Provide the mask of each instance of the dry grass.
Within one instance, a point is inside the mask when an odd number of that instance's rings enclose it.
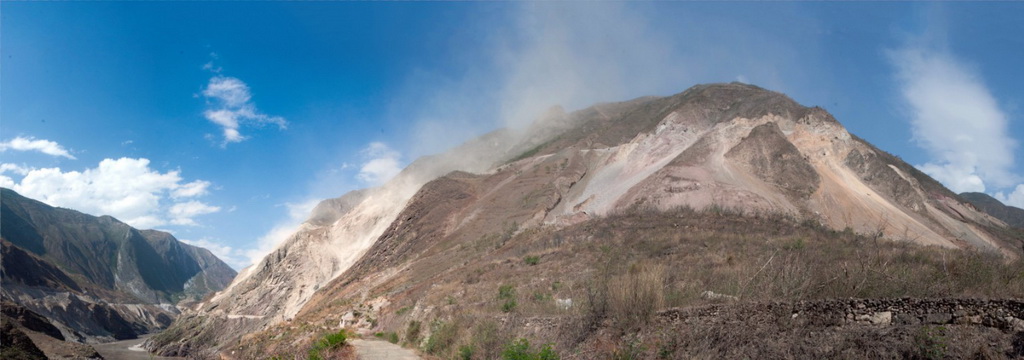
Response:
[[[793,301],[837,298],[954,297],[1024,298],[1024,262],[995,254],[930,247],[825,228],[815,224],[778,216],[742,215],[723,209],[707,212],[682,209],[670,212],[630,211],[560,229],[533,228],[496,235],[502,241],[481,246],[437,245],[447,250],[423,254],[407,275],[373,291],[368,298],[387,296],[394,304],[380,312],[376,331],[413,335],[407,346],[420,347],[434,339],[430,352],[444,359],[462,356],[460,349],[471,349],[470,359],[494,359],[507,342],[524,337],[534,344],[555,341],[555,349],[566,358],[606,357],[629,353],[627,344],[642,347],[650,356],[669,344],[628,343],[630,335],[649,328],[652,315],[665,308],[699,306],[723,302],[745,304],[767,301]],[[690,344],[677,344],[679,353],[697,357],[723,355],[710,348],[738,329],[724,326],[693,339]],[[321,314],[339,314],[346,313],[344,308],[325,308]],[[753,342],[772,331],[765,330],[745,338]],[[556,299],[573,301],[567,310],[556,305]],[[700,295],[708,291],[728,296],[708,299]],[[411,321],[420,321],[423,330],[410,329]],[[543,259],[535,264],[523,260],[530,255]],[[801,338],[799,330],[785,341]],[[424,311],[397,310],[413,306]],[[511,300],[518,304],[514,307],[503,305]],[[862,335],[852,334],[849,342]]]
[[[648,321],[664,304],[664,266],[656,265],[634,264],[627,273],[613,277],[608,286],[608,305],[609,315],[618,328],[627,331],[646,325]]]

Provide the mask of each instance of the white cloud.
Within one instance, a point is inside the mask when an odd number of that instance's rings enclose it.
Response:
[[[12,188],[15,184],[14,180],[12,178],[2,175],[8,172],[23,176],[28,174],[32,169],[27,167],[27,166],[8,163],[0,163],[0,187]]]
[[[523,3],[515,15],[514,33],[502,37],[496,57],[501,75],[500,116],[508,127],[520,127],[529,124],[552,105],[560,105],[570,111],[604,101],[621,101],[640,96],[677,93],[697,83],[731,81],[738,73],[756,84],[782,91],[789,90],[784,82],[791,84],[803,82],[812,69],[801,65],[803,54],[812,54],[815,46],[812,35],[778,37],[776,29],[759,29],[736,19],[694,11],[666,11],[661,7],[621,2],[603,2],[580,4]],[[670,20],[677,31],[665,32],[659,25]],[[801,23],[800,29],[805,32],[814,28],[814,20]],[[787,29],[791,25],[779,25],[777,29]]]
[[[287,120],[279,116],[272,116],[259,112],[255,105],[251,100],[251,92],[249,87],[242,81],[237,78],[215,75],[209,81],[202,93],[210,103],[209,108],[203,112],[205,118],[222,128],[224,140],[221,145],[226,147],[226,144],[244,141],[247,137],[241,134],[239,128],[243,125],[262,126],[268,124],[275,124],[281,129],[285,129],[287,125]]]
[[[201,196],[208,193],[208,188],[211,184],[210,182],[202,180],[196,180],[182,185],[171,192],[171,196],[174,198],[180,198]]]
[[[176,203],[168,209],[168,214],[171,218],[171,223],[178,225],[187,225],[194,226],[198,224],[192,219],[197,216],[213,213],[220,211],[220,207],[209,205],[196,200],[191,200],[191,201],[180,203]]]
[[[70,159],[76,159],[69,151],[56,142],[43,139],[36,139],[33,137],[23,137],[19,136],[4,142],[0,142],[0,153],[9,149],[17,151],[37,151],[49,155],[63,157]]]
[[[382,142],[372,142],[360,152],[366,160],[361,167],[357,177],[361,181],[372,186],[382,185],[402,171],[400,162],[401,154]]]
[[[8,172],[12,172],[16,174],[24,176],[28,174],[33,169],[23,165],[19,165],[10,163],[0,163],[0,174]]]
[[[216,256],[237,271],[242,269],[251,263],[245,255],[244,251],[222,244],[214,239],[204,237],[197,240],[179,239],[183,243],[207,249]]]
[[[249,87],[243,82],[237,78],[220,76],[214,76],[210,81],[207,87],[202,94],[208,98],[217,99],[224,102],[224,105],[228,107],[240,107],[248,103],[251,98]]]
[[[1008,134],[1008,117],[978,74],[949,52],[913,45],[890,53],[890,59],[896,69],[902,97],[909,106],[913,136],[917,144],[927,151],[932,160],[918,167],[956,192],[972,191],[983,192],[987,189],[1012,186],[1019,178],[1012,173],[1016,143]]]
[[[999,192],[994,195],[994,197],[1006,205],[1012,206],[1024,209],[1024,183],[1016,186],[1015,190],[1007,194],[1002,193],[1004,192]]]
[[[402,151],[409,158],[443,151],[497,127],[524,128],[553,106],[559,105],[569,112],[600,102],[626,100],[641,96],[675,94],[697,83],[731,81],[740,74],[751,83],[787,93],[793,96],[824,93],[823,70],[811,65],[820,50],[820,32],[814,19],[798,22],[776,23],[763,27],[712,11],[668,10],[664,7],[626,2],[560,2],[556,3],[524,2],[514,6],[500,25],[489,19],[479,27],[495,41],[478,49],[459,49],[452,56],[468,55],[464,72],[455,75],[432,72],[428,67],[410,73],[405,90],[395,95],[392,115],[410,125],[411,141],[402,144]],[[670,21],[677,31],[664,32],[659,25]]]
[[[218,66],[215,66],[213,60],[211,60],[203,65],[201,69],[206,70],[213,72],[214,73],[220,73],[222,70],[222,68]]]
[[[150,168],[148,158],[103,159],[97,167],[80,171],[63,171],[59,168],[30,169],[18,182],[8,178],[0,179],[0,184],[11,188],[23,195],[51,205],[69,208],[95,215],[111,215],[137,228],[150,228],[166,224],[195,225],[194,217],[218,211],[218,207],[208,205],[195,200],[179,201],[179,197],[192,197],[202,195],[210,183],[200,180],[183,184],[179,171],[161,172]],[[182,195],[175,198],[174,194]]]

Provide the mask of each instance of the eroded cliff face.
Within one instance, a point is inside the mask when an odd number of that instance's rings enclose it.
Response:
[[[891,239],[939,246],[996,250],[1015,257],[1012,245],[985,229],[1005,225],[978,211],[911,166],[853,136],[825,110],[801,106],[782,94],[743,84],[700,85],[673,96],[599,105],[569,114],[554,113],[527,131],[525,137],[509,132],[493,133],[443,155],[419,160],[388,184],[327,202],[294,235],[260,263],[244,272],[230,287],[186,316],[189,330],[155,341],[151,346],[163,354],[183,354],[217,345],[228,346],[243,335],[298,316],[322,315],[337,299],[371,303],[378,310],[391,302],[387,295],[429,285],[422,282],[452,270],[451,251],[469,259],[501,246],[511,236],[536,229],[564,228],[632,209],[662,212],[682,207],[726,210],[751,215],[770,213],[821,224],[832,229],[883,235]]]

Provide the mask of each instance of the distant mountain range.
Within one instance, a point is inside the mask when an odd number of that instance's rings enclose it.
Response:
[[[970,192],[966,192],[959,195],[979,209],[1005,222],[1009,225],[1018,228],[1024,229],[1024,209],[1006,205],[994,198],[984,193]]]
[[[12,190],[4,188],[0,190],[0,240],[2,244],[2,284],[0,288],[4,301],[17,306],[20,313],[46,320],[47,333],[58,339],[76,342],[99,342],[118,339],[127,339],[165,328],[180,314],[180,306],[199,301],[205,296],[226,287],[237,273],[207,250],[180,242],[168,233],[151,230],[138,230],[109,216],[96,217],[73,210],[53,207],[22,196]]]
[[[442,154],[418,159],[387,184],[323,201],[304,224],[273,252],[238,276],[231,286],[180,317],[168,332],[153,338],[148,347],[163,355],[190,355],[232,351],[255,356],[269,349],[294,347],[300,341],[294,327],[325,329],[347,328],[366,333],[398,331],[415,347],[430,348],[427,334],[458,333],[459,324],[475,324],[472,333],[506,331],[547,339],[576,326],[584,334],[604,326],[600,317],[587,324],[573,322],[585,314],[558,312],[584,303],[593,312],[599,305],[591,290],[604,273],[626,278],[652,269],[681,267],[680,258],[695,253],[731,274],[743,273],[750,279],[734,280],[728,291],[738,295],[765,268],[780,261],[772,254],[744,252],[775,241],[785,241],[775,252],[849,238],[853,248],[836,248],[827,255],[848,254],[835,268],[857,259],[860,250],[881,248],[880,239],[939,250],[964,249],[1019,258],[1020,243],[1001,221],[981,211],[916,168],[851,134],[824,109],[803,106],[782,94],[742,83],[698,85],[676,95],[601,104],[567,114],[556,107],[526,130],[498,130]],[[695,286],[701,273],[687,273],[691,278],[669,272],[674,287]],[[693,297],[710,288],[690,289],[671,296]],[[850,277],[839,274],[819,287],[824,289]],[[805,267],[774,275],[801,285],[791,276]],[[694,248],[682,240],[703,235]],[[465,341],[487,342],[464,332]],[[736,265],[757,256],[757,264]],[[517,317],[518,307],[533,317]],[[607,262],[618,255],[631,261]],[[296,337],[272,341],[286,333]],[[514,283],[523,289],[517,300]],[[677,289],[657,284],[655,290]]]

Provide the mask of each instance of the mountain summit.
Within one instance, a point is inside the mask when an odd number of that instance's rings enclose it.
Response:
[[[1024,229],[1024,209],[1012,206],[1005,205],[998,200],[984,193],[970,192],[959,194],[962,198],[968,201],[979,209],[1005,222],[1011,226]]]
[[[139,335],[162,329],[170,324],[180,311],[177,306],[199,301],[207,294],[225,287],[237,273],[207,250],[182,243],[168,233],[151,230],[137,230],[109,216],[95,217],[72,210],[52,207],[41,202],[24,197],[10,189],[2,188],[0,192],[0,212],[3,216],[0,231],[3,252],[1,293],[5,301],[4,314],[16,306],[19,312],[41,315],[54,331],[52,335],[59,339],[80,342],[100,342],[118,339],[132,339]]]
[[[851,134],[824,109],[803,106],[782,94],[742,83],[697,85],[679,94],[597,105],[570,113],[552,111],[524,131],[498,130],[443,154],[418,160],[389,183],[328,200],[288,240],[259,263],[245,270],[229,287],[178,320],[172,328],[181,338],[159,337],[150,345],[161,353],[180,355],[237,346],[240,335],[303,319],[330,327],[342,326],[370,331],[399,327],[410,319],[456,319],[458,315],[444,309],[455,304],[482,304],[493,300],[490,287],[515,278],[532,284],[537,302],[552,302],[545,295],[564,286],[584,288],[583,280],[556,273],[533,273],[515,266],[525,255],[529,266],[576,243],[594,243],[590,250],[610,247],[620,223],[634,227],[635,242],[614,243],[632,250],[654,231],[667,239],[726,229],[719,226],[731,221],[712,220],[715,225],[694,225],[708,213],[725,213],[777,235],[784,223],[812,227],[808,234],[847,234],[950,249],[974,249],[1011,258],[1020,257],[1018,240],[1000,231],[1006,224],[963,202],[957,195],[908,164]],[[561,259],[558,266],[592,276],[601,272],[588,256]],[[675,255],[677,243],[652,249],[651,257]],[[648,266],[638,262],[628,270],[643,273]],[[556,303],[569,310],[574,299],[563,299]],[[515,301],[503,304],[505,312],[515,311]],[[534,282],[561,279],[538,288]],[[499,295],[515,300],[514,292]]]

